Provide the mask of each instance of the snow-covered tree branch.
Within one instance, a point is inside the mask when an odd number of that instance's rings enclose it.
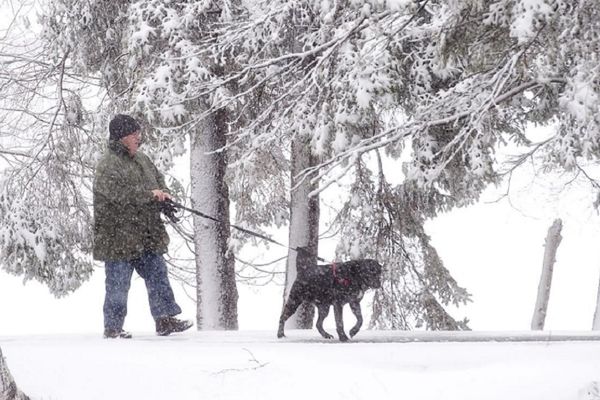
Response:
[[[33,31],[20,22],[27,16],[16,14],[1,43],[0,84],[4,90],[0,103],[0,161],[2,165],[0,177],[0,266],[7,272],[23,276],[24,280],[35,279],[47,285],[54,295],[62,296],[76,289],[91,273],[92,265],[88,256],[91,240],[89,202],[89,187],[86,177],[90,174],[94,144],[85,126],[91,122],[83,113],[80,97],[83,86],[66,62],[67,54],[53,61],[48,58],[38,44]]]

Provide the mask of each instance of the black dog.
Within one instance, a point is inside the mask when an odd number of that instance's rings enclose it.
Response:
[[[327,317],[331,305],[333,305],[337,332],[340,342],[349,340],[344,331],[342,313],[344,304],[348,303],[357,320],[356,325],[349,331],[351,338],[358,332],[363,322],[360,303],[365,291],[370,288],[380,288],[382,267],[377,261],[370,259],[356,260],[326,265],[318,265],[312,264],[313,256],[305,248],[297,247],[297,277],[293,284],[279,321],[278,338],[284,337],[284,325],[286,320],[293,315],[302,302],[307,301],[315,304],[318,309],[317,329],[323,337],[329,339],[334,337],[323,329],[323,321]]]

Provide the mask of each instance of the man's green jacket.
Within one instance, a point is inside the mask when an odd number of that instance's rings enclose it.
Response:
[[[161,220],[159,203],[155,200],[151,191],[155,189],[167,190],[163,176],[149,158],[144,154],[138,151],[134,156],[130,155],[126,147],[119,142],[110,141],[108,149],[97,165],[93,188],[94,220],[94,241],[93,254],[95,259],[105,261],[121,261],[130,260],[140,257],[144,251],[154,251],[162,254],[167,251],[169,240],[163,221]]]

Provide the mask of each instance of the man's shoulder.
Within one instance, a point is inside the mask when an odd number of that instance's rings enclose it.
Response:
[[[123,164],[123,158],[114,152],[108,149],[100,156],[96,165],[96,171],[109,170],[114,168],[118,169],[122,168]]]
[[[137,158],[146,162],[152,162],[151,158],[145,153],[141,151],[138,150],[136,154],[136,156]]]
[[[143,164],[146,166],[150,166],[155,167],[155,165],[152,159],[146,154],[140,151],[139,150],[136,154],[136,158],[138,161],[138,162]]]
[[[109,162],[114,162],[114,160],[119,158],[117,154],[116,154],[112,151],[108,149],[101,154],[101,155],[98,160],[97,165],[101,165],[111,163]]]

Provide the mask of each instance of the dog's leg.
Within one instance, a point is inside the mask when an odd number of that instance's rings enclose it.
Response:
[[[334,313],[336,325],[336,329],[338,334],[339,340],[343,342],[348,341],[348,338],[344,331],[343,320],[343,305],[342,303],[334,302],[333,305],[334,309]]]
[[[290,318],[296,311],[298,307],[302,304],[302,300],[299,294],[299,290],[294,290],[297,286],[293,286],[287,301],[283,309],[279,322],[279,326],[278,330],[277,337],[280,338],[284,337],[284,327],[286,320]]]
[[[350,302],[349,305],[352,311],[355,316],[357,321],[353,328],[349,331],[350,337],[354,337],[358,332],[362,326],[363,320],[360,304],[359,302]]]
[[[320,304],[322,305],[318,305],[318,318],[316,324],[317,329],[322,336],[327,339],[332,339],[333,337],[332,335],[327,332],[323,329],[323,322],[329,313],[330,305],[326,305]]]

